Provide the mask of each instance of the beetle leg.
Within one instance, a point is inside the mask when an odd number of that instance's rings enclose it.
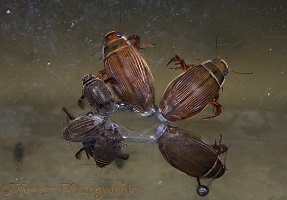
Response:
[[[136,35],[131,35],[133,36],[128,37],[128,40],[134,40],[135,42],[134,41],[133,46],[139,50],[140,49],[144,49],[146,47],[151,47],[155,45],[156,44],[142,42],[140,41],[140,37]]]
[[[199,187],[201,184],[199,178],[197,176],[197,181]]]
[[[85,96],[83,94],[78,101],[77,103],[79,107],[83,110],[84,108],[84,100]]]
[[[184,60],[183,59],[179,59],[181,58],[177,55],[175,55],[169,62],[166,66],[167,66],[172,62],[179,62],[174,65],[176,65],[180,64],[181,66],[182,67],[178,67],[170,68],[171,69],[183,69],[181,70],[185,71],[190,67],[194,66],[194,64],[186,64]]]
[[[203,120],[207,120],[211,118],[213,118],[221,114],[221,107],[222,107],[218,102],[214,101],[213,100],[210,104],[214,106],[214,109],[216,109],[213,116],[208,117],[201,119]]]
[[[103,76],[106,75],[106,70],[103,70],[99,71],[99,72],[97,76],[97,78],[103,79]]]
[[[115,84],[116,84],[116,80],[112,77],[105,79],[104,82],[106,84],[109,82]]]
[[[135,42],[134,41],[133,46],[139,50],[140,49],[141,49],[140,41],[140,37],[136,35],[133,35],[129,37],[128,36],[127,40],[134,40]]]
[[[83,146],[75,155],[76,158],[80,160],[82,155],[82,151],[86,150],[85,149]]]
[[[80,160],[82,155],[82,152],[85,151],[87,158],[90,159],[90,155],[89,157],[87,150],[86,151],[85,147],[82,147],[75,155],[76,158]]]
[[[222,154],[228,151],[229,148],[225,145],[223,144],[221,144],[222,136],[222,134],[220,134],[220,137],[218,145],[215,139],[215,144],[213,145],[211,145],[216,152],[218,156],[219,155]]]
[[[140,43],[142,48],[142,49],[146,47],[152,47],[156,44],[146,42],[142,42]]]
[[[107,74],[106,71],[107,70],[102,70],[100,71],[99,72],[97,76],[97,78],[98,78],[102,79],[104,82],[105,83],[111,82],[111,81],[115,83],[117,82],[111,77],[104,80],[103,80],[103,76]]]
[[[72,114],[71,115],[65,107],[62,107],[63,111],[65,112],[67,116],[70,120],[74,120],[75,118]]]

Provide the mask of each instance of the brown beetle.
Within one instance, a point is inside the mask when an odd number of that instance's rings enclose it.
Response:
[[[107,75],[107,79],[110,83],[114,92],[127,106],[132,108],[143,116],[147,116],[151,115],[155,112],[155,108],[154,104],[155,100],[154,81],[152,74],[145,59],[138,50],[140,48],[139,43],[139,38],[133,36],[129,39],[136,39],[135,45],[131,44],[129,40],[122,36],[120,32],[112,31],[107,33],[105,37],[103,51],[103,57],[105,69],[101,71],[98,75],[98,77],[102,77],[103,75]]]
[[[116,107],[116,103],[115,103],[113,95],[106,84],[101,80],[102,79],[97,78],[91,74],[87,74],[83,76],[82,81],[83,84],[82,95],[78,102],[79,107],[82,109],[84,108],[84,98],[86,98],[88,102],[96,111],[96,113],[105,116],[110,116],[114,111]]]
[[[73,142],[83,142],[93,140],[98,134],[102,132],[105,128],[104,126],[106,122],[106,118],[105,117],[100,115],[94,114],[90,112],[85,115],[81,116],[77,118],[73,117],[67,110],[67,109],[63,107],[64,112],[66,113],[70,120],[72,120],[65,128],[63,132],[63,138],[67,140]]]
[[[221,112],[221,105],[217,101],[219,97],[219,92],[220,88],[222,88],[225,81],[225,77],[229,71],[240,74],[251,74],[253,73],[242,73],[233,71],[229,69],[227,64],[225,60],[218,58],[212,60],[208,60],[198,65],[191,64],[187,64],[176,54],[167,65],[168,65],[172,62],[176,62],[178,61],[181,66],[179,67],[175,67],[174,69],[182,68],[184,72],[171,81],[165,90],[159,106],[159,113],[158,117],[163,121],[176,121],[186,119],[193,117],[202,111],[210,104],[214,106],[215,110],[214,115],[202,119],[205,120],[218,116]]]
[[[219,91],[222,87],[224,83],[226,74],[228,73],[228,65],[224,60],[220,59],[209,60],[202,63],[198,65],[188,65],[181,59],[176,55],[168,64],[174,61],[178,61],[182,68],[183,68],[184,72],[177,77],[172,81],[169,84],[166,88],[160,103],[159,110],[160,114],[168,121],[174,121],[186,119],[193,117],[199,113],[203,110],[210,104],[214,106],[216,110],[213,116],[205,118],[203,119],[208,119],[217,116],[221,113],[221,105],[216,101],[219,97]]]
[[[155,137],[159,146],[159,150],[167,162],[174,167],[190,176],[197,178],[198,183],[198,187],[197,192],[203,196],[207,195],[208,191],[207,187],[200,184],[200,179],[205,178],[210,178],[215,179],[221,177],[225,173],[226,167],[219,157],[217,152],[214,149],[204,138],[197,134],[192,131],[187,130],[176,127],[168,126],[170,125],[160,124],[155,130]],[[225,145],[221,144],[220,148],[224,146],[228,149]]]
[[[77,159],[80,159],[81,157],[82,152],[85,151],[88,158],[92,157],[96,163],[98,167],[102,168],[108,165],[112,162],[117,158],[125,159],[125,160],[129,158],[129,154],[124,154],[121,152],[121,148],[123,139],[121,135],[116,128],[119,127],[115,124],[111,124],[107,129],[101,132],[96,139],[87,142],[83,142],[83,148],[80,149],[75,155]]]

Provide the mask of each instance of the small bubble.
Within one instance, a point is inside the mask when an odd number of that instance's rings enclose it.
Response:
[[[267,95],[269,96],[270,95],[270,91]]]
[[[12,12],[8,7],[6,10],[6,14],[11,14]]]
[[[48,60],[47,65],[51,65],[51,61],[49,61]]]

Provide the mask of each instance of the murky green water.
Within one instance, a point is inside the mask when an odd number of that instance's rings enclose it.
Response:
[[[89,108],[81,112],[76,103],[81,94],[81,77],[87,73],[97,74],[103,67],[103,61],[99,59],[104,35],[111,30],[117,29],[127,36],[137,34],[146,42],[156,43],[154,47],[141,50],[148,62],[155,78],[156,96],[157,105],[167,84],[181,72],[169,70],[165,66],[176,53],[188,63],[199,63],[205,60],[216,58],[215,43],[218,34],[218,50],[220,57],[228,61],[231,69],[242,72],[254,71],[254,75],[240,75],[229,72],[218,102],[223,105],[221,116],[207,121],[200,121],[202,117],[210,116],[212,112],[211,106],[195,118],[172,124],[180,127],[193,130],[207,139],[211,143],[222,134],[224,144],[231,145],[226,160],[228,171],[219,179],[214,181],[209,185],[210,193],[205,199],[248,199],[273,200],[286,199],[287,173],[286,147],[287,93],[285,88],[287,81],[287,34],[286,22],[287,16],[286,2],[282,1],[238,1],[226,0],[218,2],[202,1],[157,1],[147,0],[130,2],[126,1],[64,1],[60,0],[46,1],[9,1],[1,0],[0,5],[0,22],[1,26],[0,45],[0,89],[1,93],[0,104],[0,151],[0,199],[173,199],[201,199],[196,193],[197,181],[171,167],[162,157],[156,144],[141,141],[135,142],[126,142],[127,146],[124,151],[130,154],[130,159],[119,164],[120,168],[114,163],[103,169],[97,168],[92,161],[84,157],[80,161],[75,159],[74,154],[82,145],[74,143],[70,144],[62,140],[62,131],[68,121],[60,107],[65,106],[78,116],[86,113]],[[110,118],[110,122],[119,123],[127,135],[144,138],[153,134],[154,127],[160,123],[156,117],[143,118],[135,113],[119,110]],[[24,144],[24,155],[19,170],[13,157],[15,144],[20,141]],[[16,189],[22,184],[26,184],[24,192]],[[117,196],[116,192],[119,188],[126,193]],[[210,180],[203,180],[203,184],[208,184]]]

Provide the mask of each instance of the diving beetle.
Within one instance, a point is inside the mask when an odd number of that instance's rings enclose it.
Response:
[[[84,98],[86,98],[91,107],[93,107],[96,111],[96,113],[105,116],[110,116],[114,111],[116,107],[116,103],[115,103],[113,95],[107,85],[99,78],[98,78],[91,74],[87,74],[83,76],[82,81],[83,86],[82,91],[82,95],[80,99],[78,100],[78,104],[81,109],[84,109]]]
[[[117,158],[120,158],[125,160],[129,158],[129,155],[121,152],[122,143],[123,139],[122,135],[118,132],[118,125],[116,124],[111,124],[108,128],[101,132],[96,139],[86,142],[82,142],[83,146],[75,155],[77,159],[81,159],[81,155],[83,151],[85,151],[88,158],[92,157],[96,163],[98,167],[102,168],[108,165],[112,162]]]
[[[178,76],[173,80],[169,83],[165,90],[159,106],[159,118],[163,121],[176,121],[190,118],[195,116],[205,109],[209,104],[213,105],[215,109],[214,115],[202,119],[205,120],[218,116],[221,112],[221,105],[217,101],[219,97],[219,92],[220,88],[222,88],[225,81],[225,77],[228,73],[229,69],[227,64],[225,60],[218,58],[212,60],[208,60],[198,65],[190,64],[186,64],[184,60],[177,55],[175,55],[170,61],[167,66],[172,62],[178,62],[175,64],[180,64],[180,67],[175,67],[175,69],[182,68],[184,72]],[[251,73],[240,73],[243,74],[253,74]]]
[[[219,153],[215,150],[213,146],[208,143],[204,138],[192,131],[179,128],[168,125],[162,124],[157,126],[155,130],[154,137],[157,141],[160,151],[165,160],[171,165],[175,168],[183,172],[192,177],[196,177],[198,184],[197,192],[201,196],[207,195],[209,190],[207,186],[205,186],[200,183],[200,179],[207,178],[216,179],[221,177],[225,172],[226,168],[225,164],[221,160],[218,155]],[[220,148],[228,150],[228,147],[223,144],[220,144]]]
[[[104,45],[103,50],[103,55],[104,65],[105,69],[99,72],[98,77],[104,78],[103,77],[105,74],[107,77],[106,81],[110,83],[113,90],[120,100],[128,107],[138,112],[143,116],[148,116],[152,115],[155,111],[155,96],[154,81],[153,76],[149,67],[145,59],[138,50],[141,48],[140,43],[140,37],[132,36],[127,39],[119,32],[115,31],[111,31],[105,35]],[[128,40],[134,39],[136,41],[134,45]]]
[[[82,142],[89,141],[94,139],[105,129],[105,125],[107,118],[101,115],[98,115],[91,112],[76,118],[69,113],[66,108],[62,107],[63,111],[67,114],[68,118],[72,121],[68,123],[68,124],[63,131],[63,135],[64,139],[65,139],[72,142]]]

